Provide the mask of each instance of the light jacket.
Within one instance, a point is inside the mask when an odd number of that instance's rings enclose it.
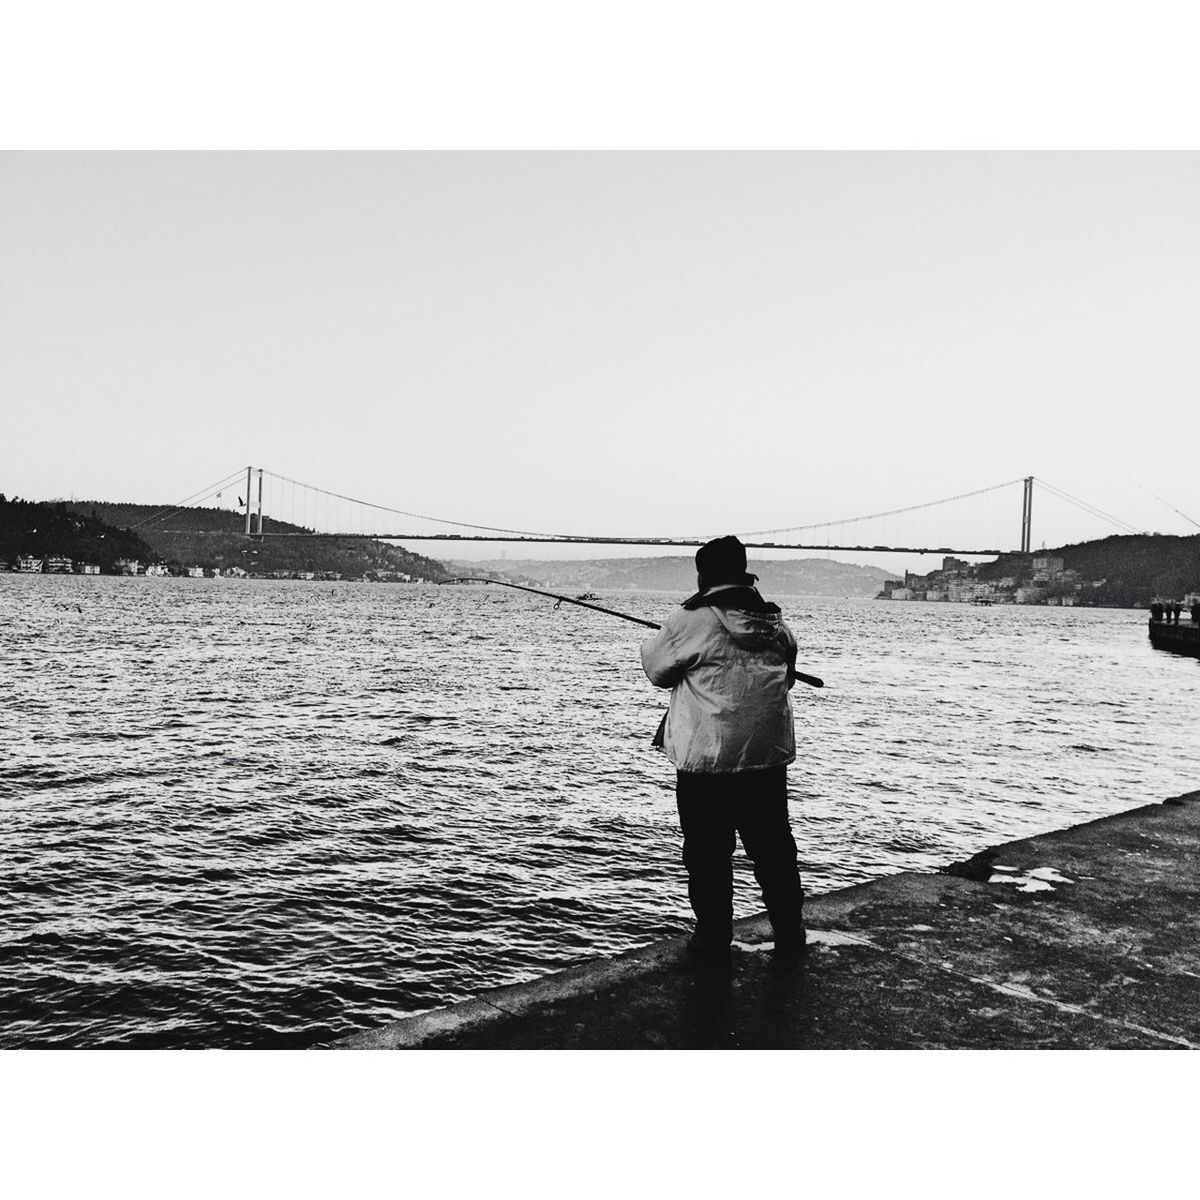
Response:
[[[774,604],[765,603],[754,588],[729,585],[703,591],[669,616],[659,631],[641,646],[642,667],[653,685],[672,689],[663,742],[667,756],[679,771],[714,774],[758,770],[787,764],[795,760],[794,726],[789,691],[795,679],[796,640]],[[745,603],[745,607],[730,607],[731,602]]]

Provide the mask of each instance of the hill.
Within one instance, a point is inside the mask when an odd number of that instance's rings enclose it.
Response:
[[[140,554],[127,555],[146,561],[158,561],[179,569],[193,565],[222,570],[239,567],[251,574],[268,575],[274,572],[337,572],[347,578],[404,576],[437,582],[449,577],[443,563],[372,539],[287,537],[247,541],[244,532],[244,517],[236,511],[216,508],[191,508],[175,510],[158,506],[99,501],[61,502],[58,507],[120,529],[135,527],[136,536],[147,548]],[[263,523],[268,532],[298,535],[313,532],[303,527],[267,518]]]
[[[1157,596],[1177,600],[1189,592],[1200,591],[1200,535],[1183,536],[1155,534],[1115,536],[1036,552],[1063,558],[1065,569],[1078,571],[1084,580],[1101,582],[1094,592],[1094,603],[1120,607],[1145,607]],[[978,572],[981,578],[994,579],[1009,575],[1020,575],[1028,570],[1028,556],[1008,553],[991,563],[980,565]]]
[[[24,554],[43,559],[50,556],[62,556],[77,561],[97,564],[106,573],[114,573],[118,559],[147,559],[152,549],[138,534],[115,526],[93,513],[80,511],[66,503],[33,502],[16,498],[8,500],[0,494],[0,565],[12,562]]]
[[[529,560],[497,559],[484,562],[448,562],[454,573],[483,575],[490,573],[517,581],[528,581],[559,589],[622,590],[651,590],[689,593],[695,590],[696,576],[693,555],[664,557],[573,560]],[[895,574],[876,567],[852,565],[826,559],[802,559],[794,560],[751,560],[750,569],[760,577],[760,585],[766,594],[871,597],[878,592],[884,579],[893,578]]]

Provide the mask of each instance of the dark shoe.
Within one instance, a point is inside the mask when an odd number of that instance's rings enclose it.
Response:
[[[703,942],[696,935],[692,935],[687,944],[686,949],[687,956],[695,966],[708,970],[728,970],[731,965],[731,949],[729,945],[720,946]]]
[[[791,967],[797,965],[807,956],[809,950],[805,932],[802,928],[798,937],[794,936],[782,939],[776,939],[772,953],[774,961],[779,965],[785,967]]]

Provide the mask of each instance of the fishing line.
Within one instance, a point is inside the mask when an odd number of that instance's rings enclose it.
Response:
[[[508,587],[536,594],[610,615],[656,630],[661,629],[660,624],[622,612],[563,595],[500,580],[483,577],[456,577],[443,582],[451,583],[464,582],[478,582]],[[817,688],[824,687],[823,679],[794,670],[795,679]]]

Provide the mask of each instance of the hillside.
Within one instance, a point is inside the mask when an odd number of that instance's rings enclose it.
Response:
[[[275,571],[337,572],[350,579],[370,575],[406,574],[416,579],[440,581],[449,575],[441,562],[370,539],[339,539],[294,537],[247,540],[244,535],[244,517],[236,511],[214,508],[190,508],[173,511],[156,506],[96,501],[77,501],[58,506],[116,527],[140,526],[135,532],[148,548],[146,552],[130,555],[180,568],[195,565],[211,569],[243,568],[252,574],[269,574]],[[299,526],[273,520],[266,514],[263,525],[268,533],[302,534],[310,531]],[[196,533],[197,529],[218,531]]]
[[[16,498],[10,501],[0,494],[0,564],[11,562],[24,554],[43,559],[49,556],[63,556],[76,561],[96,564],[106,573],[115,572],[117,560],[125,558],[145,559],[152,553],[149,545],[135,533],[119,528],[90,512],[82,512],[65,503],[32,502]]]
[[[1200,590],[1200,535],[1183,536],[1155,534],[1115,536],[1036,552],[1062,557],[1066,569],[1078,571],[1084,580],[1105,581],[1095,594],[1096,603],[1123,607],[1146,607],[1154,597],[1179,598],[1191,591]],[[1017,554],[1008,554],[979,568],[979,576],[990,580],[1027,571],[1027,557]]]
[[[479,575],[493,573],[518,581],[524,579],[557,589],[618,590],[651,590],[689,593],[695,590],[696,576],[693,555],[664,557],[574,560],[531,560],[497,559],[481,562],[448,562],[454,573]],[[824,595],[844,597],[874,597],[884,580],[895,575],[881,568],[856,566],[825,559],[751,560],[749,569],[759,576],[759,585],[767,595]]]

